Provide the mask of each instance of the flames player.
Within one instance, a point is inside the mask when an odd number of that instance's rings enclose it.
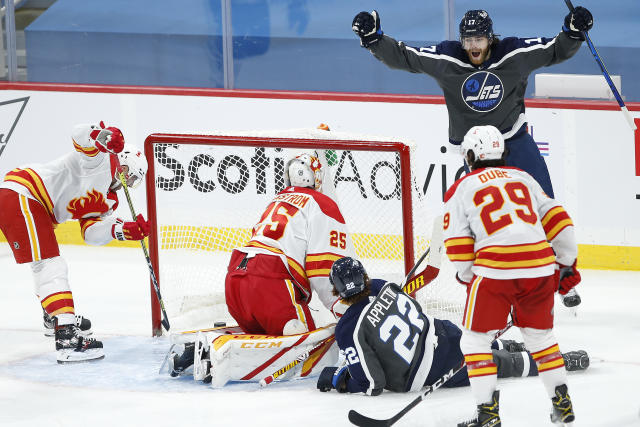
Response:
[[[377,396],[385,389],[398,392],[417,391],[425,385],[433,385],[441,377],[462,362],[463,354],[460,348],[461,329],[447,320],[437,319],[424,312],[418,303],[401,290],[398,285],[379,279],[370,279],[360,261],[347,257],[336,260],[331,268],[330,277],[334,295],[339,295],[348,307],[338,322],[335,333],[343,361],[339,367],[325,367],[318,380],[317,386],[320,391],[329,391],[335,389],[339,392],[362,393]],[[534,376],[539,374],[536,365],[522,343],[499,339],[491,344],[491,354],[500,378]],[[585,369],[590,365],[586,351],[580,350],[562,354],[567,370],[576,371]],[[444,383],[444,387],[457,387],[470,385],[467,369],[463,369]]]
[[[430,75],[443,90],[449,116],[449,142],[459,146],[465,134],[472,126],[490,124],[499,128],[504,135],[508,152],[506,160],[507,164],[525,170],[537,180],[547,194],[553,197],[553,188],[547,167],[532,136],[528,133],[524,99],[529,74],[537,69],[567,60],[577,53],[584,39],[581,32],[590,30],[594,24],[592,14],[585,7],[576,7],[574,11],[566,15],[561,32],[554,38],[537,37],[531,38],[506,37],[502,40],[494,33],[492,20],[485,10],[468,10],[459,24],[459,40],[444,41],[434,46],[410,47],[382,33],[378,12],[360,12],[353,20],[352,29],[360,38],[362,46],[366,48],[379,60],[391,68]]]
[[[552,403],[551,421],[555,423],[571,423],[575,418],[568,390],[563,358],[553,331],[554,292],[560,287],[560,293],[566,293],[580,282],[580,275],[576,268],[577,247],[571,218],[559,203],[545,194],[540,186],[528,173],[513,167],[505,167],[505,146],[503,136],[494,126],[475,126],[464,137],[461,147],[472,172],[455,182],[445,195],[444,235],[447,255],[456,267],[458,280],[467,287],[467,300],[464,313],[461,343],[473,392],[478,406],[477,417],[458,426],[499,426],[499,392],[496,388],[496,366],[492,359],[490,345],[492,333],[505,327],[511,309],[515,325],[520,328],[526,347],[531,353]]]
[[[116,173],[120,166],[125,173],[127,184],[133,187],[140,183],[147,170],[147,163],[143,154],[132,146],[126,145],[121,131],[115,127],[106,127],[102,121],[99,125],[76,125],[71,133],[74,151],[48,163],[22,166],[7,173],[0,187],[0,229],[4,234],[12,250],[17,264],[28,263],[32,270],[36,293],[44,311],[45,327],[52,329],[59,363],[99,359],[104,357],[102,342],[85,336],[90,332],[90,321],[80,316],[75,316],[74,302],[68,279],[67,264],[60,254],[54,230],[57,224],[78,219],[83,240],[89,245],[103,245],[113,240],[140,240],[148,235],[149,225],[140,214],[135,222],[126,222],[112,214],[118,204],[116,191],[122,187]]]
[[[334,261],[353,251],[352,244],[346,228],[345,221],[336,202],[322,192],[324,167],[314,154],[303,153],[289,160],[285,167],[285,180],[286,188],[276,195],[254,227],[251,240],[242,247],[235,249],[231,256],[225,283],[226,302],[230,313],[245,332],[274,335],[288,335],[302,333],[316,328],[308,306],[313,290],[317,293],[323,305],[336,314],[338,298],[332,295],[328,275],[329,270]]]

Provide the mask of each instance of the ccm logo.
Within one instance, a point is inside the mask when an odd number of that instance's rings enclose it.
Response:
[[[240,348],[250,349],[263,348],[276,348],[281,347],[282,343],[282,341],[272,342],[261,341],[259,342],[243,342],[240,346]]]

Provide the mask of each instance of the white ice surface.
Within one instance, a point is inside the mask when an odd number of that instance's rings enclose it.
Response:
[[[141,250],[71,246],[62,247],[62,253],[68,263],[77,312],[91,318],[95,336],[104,342],[106,358],[98,362],[70,365],[57,365],[52,338],[43,337],[41,311],[35,297],[29,267],[16,265],[7,245],[2,243],[0,249],[0,426],[282,426],[286,425],[325,426],[349,425],[347,414],[352,407],[369,416],[389,417],[418,395],[386,393],[378,397],[317,392],[314,378],[275,384],[261,391],[255,383],[235,383],[219,391],[186,379],[172,379],[157,372],[168,346],[167,338],[151,338],[148,274]],[[638,388],[640,381],[640,272],[622,272],[585,270],[579,290],[584,300],[575,319],[564,307],[556,307],[556,333],[562,350],[585,349],[592,356],[592,366],[585,372],[569,374],[569,383],[577,417],[576,426],[640,426]],[[501,416],[505,426],[548,426],[549,400],[538,378],[499,380]],[[474,403],[469,388],[437,391],[407,414],[396,426],[450,426],[473,413]],[[519,331],[509,331],[508,337],[519,339]]]

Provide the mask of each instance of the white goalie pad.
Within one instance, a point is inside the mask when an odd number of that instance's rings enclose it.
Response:
[[[334,337],[335,324],[301,334],[285,336],[277,336],[237,333],[231,328],[217,328],[172,336],[171,342],[175,344],[195,341],[195,349],[193,373],[194,380],[204,380],[211,376],[211,387],[221,388],[230,381],[241,381],[258,382],[266,377],[278,372],[278,380],[298,378],[316,375],[326,366],[335,366],[338,359],[338,350]],[[308,359],[289,367],[304,352],[309,352]]]

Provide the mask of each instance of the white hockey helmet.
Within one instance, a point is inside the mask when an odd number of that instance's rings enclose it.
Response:
[[[125,177],[128,187],[135,188],[142,182],[147,172],[148,168],[147,160],[143,152],[138,149],[134,144],[125,144],[123,150],[117,154],[119,162],[121,166],[127,166],[127,172]],[[116,171],[115,179],[118,179],[118,172]]]
[[[286,186],[308,187],[320,191],[322,186],[324,171],[319,159],[314,155],[307,153],[302,153],[291,159],[286,164],[284,176]]]
[[[461,145],[462,152],[466,159],[467,152],[471,151],[475,154],[475,159],[482,161],[487,160],[496,160],[502,158],[505,146],[504,137],[496,127],[489,125],[484,126],[474,126],[467,132]]]

